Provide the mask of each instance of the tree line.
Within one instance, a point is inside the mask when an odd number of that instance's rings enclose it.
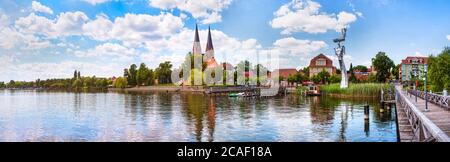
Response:
[[[7,83],[0,82],[0,88],[22,88],[20,89],[28,88],[32,88],[53,89],[76,90],[99,89],[105,89],[113,82],[106,78],[98,78],[95,76],[90,77],[88,76],[81,76],[80,71],[75,70],[72,78],[56,79],[58,78],[44,80],[38,79],[34,81],[16,81],[12,80]]]
[[[123,76],[118,78],[114,81],[113,86],[117,88],[121,88],[141,86],[162,85],[171,84],[172,65],[170,61],[165,61],[167,62],[160,63],[158,67],[154,70],[147,67],[145,63],[141,63],[139,67],[139,69],[136,64],[131,64],[129,68],[125,68],[124,71]]]

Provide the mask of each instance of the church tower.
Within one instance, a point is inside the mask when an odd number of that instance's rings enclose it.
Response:
[[[206,47],[205,56],[206,57],[205,60],[207,64],[207,68],[214,68],[218,66],[218,65],[214,57],[214,49],[212,41],[211,30],[210,32],[210,27],[208,27],[208,35]]]
[[[194,43],[193,45],[192,54],[197,54],[201,55],[202,54],[201,49],[200,41],[199,37],[197,24],[196,23],[195,34]]]
[[[206,50],[205,55],[206,53],[206,58],[209,59],[214,58],[214,48],[213,46],[211,34],[210,27],[208,27],[208,35],[206,47]]]

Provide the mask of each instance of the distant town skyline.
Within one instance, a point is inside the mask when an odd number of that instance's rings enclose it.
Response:
[[[339,67],[333,49],[335,45],[331,40],[338,37],[340,28],[347,26],[348,30],[346,45],[348,54],[344,57],[347,68],[349,64],[370,66],[371,59],[380,51],[386,52],[396,65],[408,56],[426,56],[440,53],[445,46],[450,46],[450,14],[447,10],[450,5],[449,0],[338,0],[334,1],[318,0],[143,0],[69,0],[65,1],[47,0],[5,0],[0,2],[0,81],[45,79],[52,78],[67,78],[72,76],[74,70],[79,70],[84,75],[104,77],[121,76],[126,68],[132,63],[138,64],[142,62],[155,69],[160,62],[171,61],[176,68],[192,49],[195,24],[198,23],[201,47],[206,47],[208,26],[210,26],[214,44],[215,56],[218,63],[229,62],[235,65],[247,55],[269,51],[280,56],[280,68],[299,68],[308,66],[311,59],[321,53],[332,59],[335,66]]]

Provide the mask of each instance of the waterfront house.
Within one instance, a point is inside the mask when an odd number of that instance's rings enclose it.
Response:
[[[428,63],[428,57],[408,56],[407,58],[402,60],[401,63],[401,65],[399,71],[399,79],[403,82],[407,82],[411,81],[411,77],[412,79],[415,74],[413,69],[417,69],[417,77],[419,78],[423,78],[424,74],[424,65]]]
[[[312,59],[311,59],[309,67],[309,76],[312,77],[316,75],[322,71],[323,70],[327,71],[330,75],[336,73],[336,67],[333,66],[333,61],[323,54],[320,54]]]

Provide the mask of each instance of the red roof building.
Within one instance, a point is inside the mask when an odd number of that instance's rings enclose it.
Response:
[[[410,81],[412,76],[413,74],[414,76],[414,69],[418,69],[417,73],[417,77],[421,78],[425,75],[423,74],[424,68],[424,64],[428,64],[428,57],[408,56],[407,58],[402,60],[401,63],[401,65],[399,71],[399,79],[402,81]]]
[[[291,74],[292,76],[295,75],[298,71],[295,69],[277,69],[279,73],[279,77],[281,77],[285,79],[286,81],[287,79]]]
[[[312,77],[316,75],[322,71],[323,70],[327,71],[330,75],[336,73],[336,67],[333,66],[333,64],[332,60],[327,57],[323,54],[320,54],[312,59],[311,59],[309,67],[309,76]]]

